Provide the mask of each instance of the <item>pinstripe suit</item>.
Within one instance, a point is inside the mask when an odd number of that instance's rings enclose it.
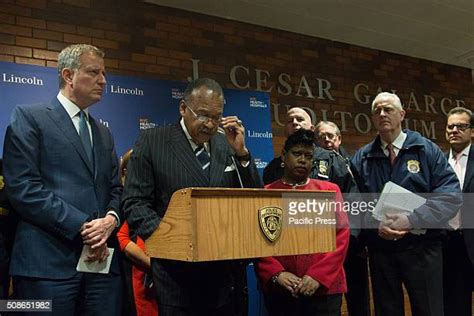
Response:
[[[144,131],[135,145],[129,165],[122,205],[133,234],[139,235],[146,240],[158,226],[166,211],[170,198],[175,191],[187,187],[239,187],[236,171],[225,172],[226,167],[232,165],[232,158],[233,152],[224,136],[220,134],[214,135],[210,141],[210,175],[208,179],[194,154],[182,128],[179,124],[157,128]],[[175,306],[214,308],[229,303],[232,290],[231,269],[230,263],[225,261],[208,263],[191,263],[163,260],[153,260],[153,272],[157,290],[159,304]],[[246,169],[237,163],[244,186],[249,187],[261,187],[261,183],[253,161]]]

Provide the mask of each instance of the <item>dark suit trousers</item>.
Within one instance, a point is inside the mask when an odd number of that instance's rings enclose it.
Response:
[[[458,231],[449,231],[443,247],[444,276],[444,306],[445,316],[472,316],[472,293],[473,271],[473,266],[469,258],[467,253],[463,235]]]
[[[385,251],[370,249],[369,254],[376,316],[404,316],[404,300],[402,286],[402,282],[405,286],[409,296],[413,316],[443,316],[443,294],[442,271],[442,245],[441,241],[424,240],[406,249],[398,251]]]
[[[339,316],[342,302],[342,294],[325,295],[319,296],[306,297],[304,296],[297,298],[292,297],[287,291],[282,291],[280,289],[264,294],[265,306],[269,316],[296,316],[305,315],[328,316]]]
[[[364,249],[359,243],[358,238],[352,235],[350,237],[349,247],[344,264],[344,268],[346,273],[346,278],[348,291],[345,295],[347,303],[348,311],[350,316],[370,316],[369,301],[368,274],[368,263],[366,254],[362,253]]]
[[[120,275],[115,275],[78,272],[73,278],[55,280],[24,277],[17,276],[13,278],[15,293],[17,299],[37,299],[52,300],[52,314],[60,316],[69,315],[91,315],[109,315],[111,316],[120,315],[121,311],[122,287],[122,281]],[[31,313],[32,316],[37,316],[38,313]]]

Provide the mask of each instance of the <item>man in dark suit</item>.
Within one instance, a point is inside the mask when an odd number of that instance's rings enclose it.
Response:
[[[444,316],[472,316],[472,294],[474,251],[474,200],[472,196],[474,192],[474,149],[471,145],[472,139],[474,135],[473,126],[474,121],[472,111],[462,107],[455,107],[447,114],[446,137],[451,147],[447,156],[450,164],[456,173],[462,189],[464,199],[463,205],[455,217],[449,221],[449,228],[443,249],[444,295]]]
[[[224,96],[220,85],[213,80],[202,78],[189,84],[179,105],[181,119],[179,123],[169,126],[150,129],[143,132],[135,145],[129,164],[122,205],[132,233],[146,240],[157,228],[167,209],[171,196],[175,191],[187,187],[241,187],[260,187],[261,183],[254,163],[245,145],[243,124],[236,116],[222,117],[224,105]],[[231,298],[233,289],[232,272],[232,265],[226,261],[199,263],[190,263],[167,260],[152,259],[152,272],[156,286],[159,312],[159,316],[176,315],[228,315],[232,313]],[[223,126],[218,133],[219,124]]]
[[[104,261],[109,256],[110,236],[120,221],[119,206],[122,189],[118,177],[118,164],[111,132],[88,114],[88,108],[101,99],[105,84],[104,53],[94,46],[79,44],[69,46],[62,50],[58,57],[60,88],[58,95],[48,104],[21,105],[15,108],[5,137],[4,154],[4,173],[8,198],[20,217],[13,248],[10,269],[16,294],[19,299],[39,299],[52,300],[53,313],[59,315],[117,315],[120,310],[121,283],[116,255],[114,254],[109,274],[77,272],[76,267],[84,247],[87,251],[86,261]]]
[[[348,251],[344,262],[344,266],[348,290],[345,296],[347,303],[348,311],[351,316],[370,316],[370,311],[369,294],[367,253],[365,245],[363,232],[361,235],[361,225],[360,216],[351,216],[350,212],[348,213],[351,226],[351,232]],[[336,124],[330,121],[320,121],[315,127],[316,144],[325,149],[333,152],[337,157],[346,167],[352,179],[352,172],[350,168],[350,158],[348,154],[342,147],[342,136],[340,130]],[[357,196],[347,196],[348,200],[357,200]],[[351,193],[355,193],[353,189]]]

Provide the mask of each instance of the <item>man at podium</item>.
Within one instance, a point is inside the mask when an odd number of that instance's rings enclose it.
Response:
[[[218,83],[211,79],[202,78],[194,81],[189,84],[179,105],[180,121],[174,125],[150,129],[143,132],[135,145],[129,164],[122,206],[131,230],[131,235],[138,235],[145,240],[155,231],[166,211],[172,194],[177,190],[188,187],[262,187],[255,165],[245,144],[244,129],[241,121],[235,116],[223,117],[224,97],[222,89]],[[159,315],[223,315],[232,314],[232,298],[233,292],[232,265],[226,261],[195,263],[180,262],[171,260],[152,259],[152,272],[157,291]]]

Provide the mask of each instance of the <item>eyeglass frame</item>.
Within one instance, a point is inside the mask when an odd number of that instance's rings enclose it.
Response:
[[[466,130],[472,128],[472,125],[468,123],[464,123],[466,124],[452,124],[446,125],[446,130],[451,131],[453,131],[455,127],[456,127],[458,131],[464,132]]]
[[[221,123],[223,116],[224,115],[220,115],[219,119],[212,118],[208,116],[195,113],[193,109],[185,102],[184,103],[184,104],[191,112],[195,118],[196,119],[201,122],[204,123],[211,121],[215,124],[218,125]]]
[[[324,141],[326,140],[326,136],[329,141],[333,141],[337,139],[339,135],[334,133],[320,133],[322,134],[317,134],[316,136],[319,140]]]

